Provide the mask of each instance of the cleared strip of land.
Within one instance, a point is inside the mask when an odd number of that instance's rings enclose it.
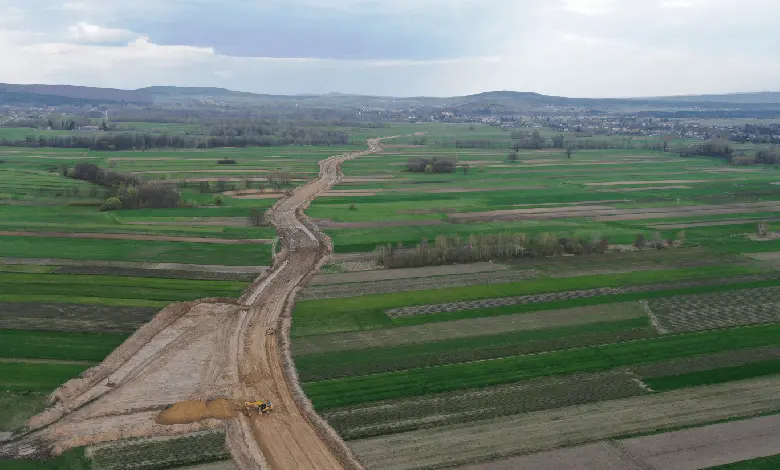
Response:
[[[709,386],[537,412],[354,441],[350,445],[363,463],[369,468],[394,470],[448,466],[549,449],[628,434],[648,432],[669,427],[697,425],[719,420],[780,410],[780,379],[768,378]]]
[[[547,311],[452,321],[386,329],[351,332],[298,338],[293,343],[295,355],[319,354],[327,352],[394,346],[504,333],[516,331],[561,327],[624,320],[644,317],[645,313],[638,302],[608,304]]]

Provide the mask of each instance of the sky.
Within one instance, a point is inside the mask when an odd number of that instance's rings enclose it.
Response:
[[[574,97],[628,97],[780,90],[780,2],[776,0],[130,0],[0,0],[0,82],[86,85],[130,89],[156,85],[211,86],[268,94],[341,93],[395,96],[457,96],[495,90],[513,90]]]

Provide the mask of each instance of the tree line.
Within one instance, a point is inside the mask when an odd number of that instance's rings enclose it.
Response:
[[[99,151],[147,150],[155,148],[202,149],[225,147],[269,147],[295,145],[327,146],[348,144],[350,138],[342,131],[301,129],[279,135],[237,136],[209,136],[136,133],[125,133],[100,135],[36,136],[28,136],[24,139],[18,140],[4,139],[0,140],[0,146],[39,148],[45,147],[66,148],[83,148]]]
[[[415,247],[407,249],[401,244],[394,244],[379,245],[375,250],[375,261],[387,268],[403,268],[497,260],[506,260],[525,257],[550,256],[565,254],[579,255],[605,252],[609,245],[608,238],[601,236],[576,235],[569,237],[561,237],[553,233],[544,233],[532,238],[524,233],[503,233],[499,234],[471,235],[465,239],[457,235],[453,236],[439,235],[432,244],[425,238]]]

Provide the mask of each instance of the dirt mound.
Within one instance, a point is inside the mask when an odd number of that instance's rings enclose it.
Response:
[[[239,405],[231,401],[221,398],[206,402],[201,400],[193,400],[178,402],[157,416],[156,423],[165,425],[187,424],[208,419],[231,419],[237,415]]]

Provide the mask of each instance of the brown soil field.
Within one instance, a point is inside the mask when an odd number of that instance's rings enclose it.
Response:
[[[647,432],[670,427],[699,425],[719,420],[753,415],[780,409],[780,381],[776,378],[764,378],[675,391],[536,412],[354,441],[350,445],[367,468],[394,470],[428,467],[450,466],[567,446],[625,435]]]
[[[101,332],[106,333],[131,333],[153,318],[159,309],[152,307],[126,307],[56,303],[18,302],[20,303],[0,303],[0,329]]]
[[[63,266],[83,266],[106,267],[129,268],[163,270],[202,271],[216,273],[249,273],[262,274],[269,268],[266,266],[237,266],[215,265],[207,265],[172,263],[158,263],[122,261],[80,260],[48,258],[16,258],[0,257],[0,265],[40,265]]]
[[[402,327],[341,333],[311,337],[296,338],[294,342],[294,353],[303,355],[345,350],[392,346],[445,340],[449,339],[497,334],[506,332],[560,327],[622,320],[645,317],[645,313],[637,301],[625,303],[609,304],[490,317],[469,319]]]
[[[238,227],[249,226],[248,218],[242,217],[216,218],[194,218],[188,221],[123,221],[122,224],[130,225],[153,226],[229,226]]]
[[[699,180],[681,179],[679,180],[665,180],[643,181],[639,180],[633,181],[621,181],[603,182],[583,183],[587,186],[620,186],[635,185],[658,184],[683,184],[702,183],[722,181],[723,180]]]
[[[260,199],[278,199],[284,196],[283,194],[279,194],[265,193],[261,194],[259,193],[257,194],[253,194],[245,195],[245,194],[233,196],[234,198],[239,199],[255,200]]]
[[[398,227],[409,226],[428,226],[441,225],[446,223],[445,221],[437,219],[426,219],[406,220],[375,222],[334,222],[327,219],[318,219],[317,221],[318,225],[325,229],[370,228]]]
[[[596,470],[609,469],[632,470],[659,469],[694,470],[719,466],[737,462],[775,455],[780,447],[780,416],[774,415],[705,426],[630,439],[611,441],[602,441],[595,443],[471,465],[457,467],[458,470],[508,470],[513,469],[556,470]]]
[[[586,217],[599,221],[642,220],[646,219],[684,217],[749,213],[759,211],[780,212],[780,202],[772,201],[764,202],[726,204],[718,205],[699,205],[650,208],[635,208],[619,209],[612,206],[603,206],[599,205],[522,209],[498,210],[494,211],[447,214],[447,218],[457,223],[467,221],[529,220],[542,220],[559,218]]]
[[[757,219],[752,218],[748,219],[733,219],[714,221],[682,223],[668,223],[652,225],[650,228],[661,230],[672,229],[680,229],[700,227],[735,225],[764,222],[776,222],[780,221],[780,218],[765,218]]]
[[[452,287],[460,287],[501,283],[517,282],[539,277],[539,271],[529,269],[527,270],[514,270],[453,275],[428,277],[424,279],[414,278],[362,282],[358,284],[347,284],[320,286],[310,286],[301,293],[299,299],[304,300],[353,297],[357,295],[368,295],[384,293],[405,292]]]
[[[373,196],[378,194],[382,191],[378,190],[331,190],[333,191],[328,191],[323,194],[324,197],[354,197]]]
[[[458,274],[478,273],[507,270],[506,266],[500,264],[487,262],[478,262],[469,264],[436,266],[416,268],[395,269],[389,270],[379,270],[368,272],[353,273],[321,274],[315,276],[309,284],[313,286],[318,285],[326,285],[377,281],[398,279],[421,278],[435,276],[442,276]]]
[[[759,253],[751,253],[746,256],[762,261],[780,261],[780,252],[761,252]]]
[[[273,240],[265,239],[230,239],[216,238],[194,237],[182,237],[158,235],[121,234],[107,233],[87,233],[43,232],[7,231],[0,231],[0,237],[5,236],[37,237],[44,238],[62,238],[95,239],[132,240],[141,241],[161,241],[178,242],[243,245],[247,244],[254,245],[266,245],[271,244]]]
[[[137,175],[148,174],[179,174],[183,173],[187,174],[204,173],[268,173],[270,170],[262,169],[228,169],[217,168],[209,170],[151,170],[130,172],[133,174]]]
[[[284,195],[284,191],[280,191],[263,189],[242,189],[244,190],[228,191],[221,193],[226,196],[236,197],[237,196],[265,195],[282,196]]]
[[[649,191],[657,190],[680,189],[692,189],[692,186],[678,185],[674,185],[670,186],[662,186],[640,187],[623,188],[609,189],[603,189],[597,190],[600,192],[618,193],[623,192]]]

